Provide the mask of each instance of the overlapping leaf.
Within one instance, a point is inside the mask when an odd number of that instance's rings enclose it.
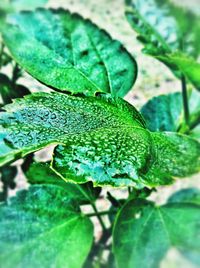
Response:
[[[129,22],[139,35],[138,38],[144,45],[143,51],[148,54],[151,55],[165,63],[176,75],[180,77],[180,72],[187,76],[197,89],[200,89],[200,65],[191,57],[198,58],[200,51],[200,43],[199,32],[200,28],[199,17],[191,12],[182,8],[175,6],[171,1],[153,0],[127,0],[127,10],[126,14]]]
[[[101,190],[99,187],[93,188],[92,183],[78,184],[71,183],[67,183],[63,180],[57,174],[51,170],[48,162],[42,163],[44,162],[33,162],[29,167],[25,174],[30,184],[44,184],[57,185],[64,188],[66,190],[67,194],[74,202],[74,203],[83,204],[87,203],[96,202],[95,201],[99,195]]]
[[[182,96],[180,92],[175,92],[177,93],[173,93],[165,95],[160,95],[152,98],[142,107],[141,112],[146,122],[148,128],[152,131],[175,131],[179,130],[184,132],[185,125],[184,120],[184,116],[182,100]],[[190,121],[189,130],[197,126],[200,122],[200,93],[196,91],[191,91],[193,92],[188,92],[189,107],[190,113]]]
[[[192,174],[199,171],[200,167],[200,156],[199,154],[200,144],[196,141],[186,136],[174,133],[170,134],[160,133],[150,133],[145,127],[144,120],[134,107],[130,105],[121,99],[114,99],[108,96],[90,97],[77,97],[66,95],[59,93],[50,94],[46,93],[38,93],[27,96],[23,99],[18,99],[12,104],[8,105],[4,108],[8,111],[1,113],[0,122],[2,126],[1,131],[1,145],[0,159],[1,165],[15,160],[50,144],[61,144],[56,149],[54,153],[54,159],[52,163],[53,169],[61,175],[65,180],[80,183],[91,181],[96,185],[103,185],[124,186],[131,185],[139,188],[145,186],[152,186],[171,183],[173,176],[182,177]]]
[[[53,266],[60,268],[81,268],[83,263],[87,256],[91,247],[93,238],[93,226],[89,219],[81,214],[81,213],[64,189],[58,186],[37,186],[30,186],[29,191],[22,191],[18,193],[16,197],[9,199],[7,203],[0,204],[0,248],[1,252],[0,257],[0,262],[5,268],[16,267],[42,267],[47,268]]]
[[[161,206],[157,206],[149,201],[141,200],[131,200],[122,208],[116,219],[113,235],[114,237],[113,248],[118,268],[124,267],[124,263],[126,263],[126,267],[144,267],[153,268],[160,267],[160,263],[167,253],[170,248],[175,248],[179,250],[183,253],[194,257],[199,260],[200,258],[200,240],[196,238],[200,237],[199,221],[200,223],[200,205],[190,200],[189,202],[181,200]]]
[[[8,22],[3,31],[3,38],[14,59],[28,72],[34,77],[43,83],[54,88],[75,93],[83,93],[87,95],[93,95],[97,92],[106,92],[123,97],[131,88],[135,81],[137,71],[136,62],[122,46],[119,42],[113,41],[109,35],[88,20],[85,20],[77,14],[71,14],[65,10],[51,10],[39,9],[34,12],[23,12],[9,17]]]

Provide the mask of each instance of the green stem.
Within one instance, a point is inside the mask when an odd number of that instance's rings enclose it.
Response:
[[[183,105],[184,109],[184,116],[186,125],[189,126],[189,110],[188,99],[187,90],[186,79],[184,75],[183,74],[181,78],[182,90]]]
[[[2,60],[4,48],[4,44],[1,44],[0,55],[0,69],[2,66]]]
[[[91,203],[91,205],[93,209],[94,210],[96,215],[95,215],[98,219],[102,227],[103,231],[106,231],[106,227],[100,215],[99,216],[100,211],[99,213],[96,206],[94,203]]]
[[[86,216],[91,217],[95,217],[96,216],[97,218],[98,214],[100,216],[111,214],[114,214],[116,212],[114,211],[106,210],[108,211],[101,211],[97,213],[99,214],[95,213],[90,213],[86,214]]]

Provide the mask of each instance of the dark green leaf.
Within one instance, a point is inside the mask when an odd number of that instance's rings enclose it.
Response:
[[[185,126],[184,115],[182,100],[182,96],[180,92],[170,94],[157,96],[151,99],[142,107],[141,112],[146,122],[148,128],[152,131],[176,131],[182,128],[184,131]],[[196,91],[191,91],[193,92],[188,92],[190,115],[190,128],[193,129],[200,121],[200,93]]]
[[[88,20],[85,20],[77,14],[71,14],[65,10],[51,10],[39,9],[34,12],[23,12],[9,17],[7,25],[3,31],[3,38],[14,59],[28,72],[34,77],[44,83],[54,88],[64,91],[69,91],[73,93],[83,93],[87,95],[93,95],[97,92],[108,92],[123,97],[131,88],[135,81],[137,71],[136,62],[122,46],[119,42],[113,41],[109,35]]]
[[[183,108],[182,101],[182,97],[181,93],[177,92],[178,93],[174,93],[166,95],[160,95],[151,99],[142,107],[141,112],[147,124],[147,127],[152,131],[177,131],[179,125],[180,125]]]
[[[99,195],[101,190],[98,186],[98,188],[93,188],[92,183],[88,183],[79,185],[80,184],[67,183],[63,180],[54,172],[50,169],[49,163],[35,162],[33,162],[29,167],[29,168],[26,172],[26,176],[30,184],[50,184],[57,185],[64,188],[67,192],[67,195],[76,202],[80,204],[91,203],[89,202],[94,202]]]
[[[160,267],[160,262],[165,256],[170,248],[175,248],[182,251],[193,253],[200,258],[200,239],[198,239],[200,235],[200,230],[199,226],[200,222],[200,206],[192,203],[186,203],[182,202],[178,203],[170,203],[159,207],[150,202],[143,200],[131,200],[122,208],[116,220],[113,235],[113,248],[116,260],[119,268],[124,267],[125,262],[127,268],[131,267],[155,268]]]
[[[50,186],[34,186],[30,187],[29,191],[22,191],[18,193],[17,197],[12,198],[6,203],[1,204],[0,209],[0,234],[1,238],[0,243],[0,248],[1,252],[0,259],[0,263],[6,268],[15,267],[19,268],[30,267],[39,267],[48,268],[53,266],[59,268],[81,268],[83,263],[89,252],[93,238],[93,229],[91,221],[81,214],[63,188],[49,185]]]
[[[167,65],[176,75],[180,77],[180,72],[187,76],[192,83],[200,90],[200,79],[199,81],[200,73],[200,64],[186,55],[192,56],[196,59],[199,55],[200,51],[200,40],[199,36],[200,26],[200,18],[196,15],[189,11],[180,7],[175,6],[171,1],[153,0],[127,0],[127,13],[126,11],[127,18],[131,25],[136,31],[138,34],[138,38],[144,45],[144,52],[155,57]]]
[[[0,201],[4,201],[7,197],[9,188],[10,189],[14,189],[16,186],[14,180],[17,174],[17,170],[16,166],[5,166],[0,168],[0,179],[3,185],[2,190],[0,193]]]
[[[22,97],[25,95],[29,94],[30,92],[27,88],[21,85],[13,85],[9,78],[5,75],[0,73],[0,94],[3,100],[4,104],[7,104],[12,102],[12,99]]]
[[[196,188],[187,188],[189,189],[184,189],[177,192],[170,196],[169,200],[168,198],[168,203],[173,203],[177,202],[178,203],[180,202],[191,203],[195,204],[200,205],[200,189]]]

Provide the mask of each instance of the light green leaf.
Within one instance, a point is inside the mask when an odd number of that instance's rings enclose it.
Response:
[[[188,56],[196,58],[200,55],[200,40],[199,36],[200,26],[200,18],[190,11],[174,5],[171,1],[153,0],[126,0],[127,8],[126,15],[128,20],[133,28],[138,34],[138,39],[143,43],[144,47],[143,51],[148,54],[160,60],[168,66],[176,76],[180,77],[180,72],[182,72],[194,85],[198,90],[200,87],[200,82],[199,78],[200,70],[199,63],[195,62],[196,61]]]
[[[73,93],[83,93],[86,95],[93,95],[97,92],[106,92],[123,97],[131,88],[136,80],[137,68],[135,60],[129,54],[118,41],[113,41],[105,31],[101,30],[89,20],[85,20],[77,14],[72,14],[63,9],[53,10],[38,9],[36,12],[24,12],[10,16],[3,31],[3,38],[14,59],[28,72],[34,77],[43,83],[56,89],[64,91],[69,91]]]
[[[200,258],[200,241],[198,238],[200,234],[199,224],[200,206],[192,203],[178,202],[180,203],[171,203],[161,206],[156,206],[152,203],[144,200],[131,200],[122,208],[116,219],[113,234],[113,248],[118,267],[124,267],[124,262],[127,268],[131,267],[156,268],[160,267],[160,262],[166,255],[168,251],[172,247],[185,252],[195,253],[196,257]]]
[[[0,263],[6,268],[14,267],[19,268],[28,267],[32,268],[39,267],[48,268],[52,266],[59,268],[81,268],[83,263],[87,256],[91,247],[93,238],[93,226],[89,219],[82,215],[76,206],[74,205],[64,189],[55,185],[53,186],[31,186],[28,191],[25,190],[18,193],[16,197],[12,198],[6,203],[1,204],[0,209],[0,237],[1,235],[0,248],[1,252],[0,259]]]
[[[64,188],[66,191],[68,196],[73,200],[79,204],[82,204],[94,202],[100,194],[101,188],[97,187],[98,188],[93,188],[92,183],[79,184],[67,183],[63,180],[57,174],[51,170],[48,162],[33,162],[29,167],[25,174],[30,184],[48,184],[57,185]]]
[[[151,133],[150,138],[145,134],[144,129],[141,133],[141,129],[134,129],[134,133],[130,130],[127,132],[104,133],[101,132],[89,137],[84,136],[82,140],[67,146],[59,146],[55,149],[52,167],[55,171],[59,173],[64,180],[69,181],[74,181],[80,183],[92,180],[95,185],[132,186],[138,188],[146,186],[154,187],[160,185],[172,184],[174,177],[184,177],[200,171],[200,143],[185,135],[174,133]],[[119,136],[123,134],[123,139]],[[148,143],[152,146],[148,148]]]
[[[148,128],[152,131],[175,131],[179,130],[184,129],[188,130],[185,125],[184,114],[182,100],[182,95],[179,91],[178,92],[165,95],[160,95],[152,98],[142,107],[141,112],[146,122]],[[190,124],[189,128],[192,129],[196,127],[200,122],[200,93],[194,90],[188,93],[189,106],[190,114]]]
[[[156,56],[156,58],[160,60],[166,64],[167,65],[174,65],[185,75],[196,88],[200,91],[200,63],[195,61],[193,58],[192,60],[192,58],[180,53],[175,53],[177,54],[169,54]]]
[[[136,136],[144,131],[144,136],[150,136],[143,128],[144,124],[143,118],[136,109],[121,99],[115,99],[103,97],[77,97],[56,93],[51,94],[45,93],[36,93],[25,97],[24,99],[16,99],[13,104],[10,104],[4,107],[7,112],[0,113],[0,123],[1,127],[0,132],[0,161],[1,165],[17,159],[42,148],[50,144],[58,144],[75,143],[85,136],[95,135],[96,132],[112,133],[116,130],[120,131],[124,127],[125,133],[129,128],[138,128],[138,134],[136,129]]]
[[[200,156],[199,153],[200,144],[196,141],[186,136],[173,133],[169,134],[150,133],[145,127],[143,119],[137,110],[121,99],[114,99],[108,96],[90,97],[77,97],[56,93],[52,94],[46,93],[37,93],[32,95],[27,96],[23,99],[18,99],[12,104],[5,106],[6,112],[1,113],[0,118],[0,122],[2,126],[1,135],[1,142],[0,161],[1,165],[15,160],[42,148],[50,144],[61,144],[55,149],[52,165],[53,169],[65,180],[70,182],[81,183],[92,181],[95,186],[111,185],[116,186],[125,186],[130,185],[139,188],[146,186],[152,186],[171,183],[174,176],[183,177],[198,172],[200,168],[199,161]]]

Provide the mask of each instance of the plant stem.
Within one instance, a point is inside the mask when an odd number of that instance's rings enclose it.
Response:
[[[2,66],[2,60],[4,48],[4,44],[1,44],[0,53],[0,69]]]
[[[99,216],[100,211],[99,213],[96,206],[94,203],[91,203],[91,205],[93,209],[94,210],[96,215],[95,215],[98,219],[102,227],[103,231],[106,231],[106,227],[100,215]]]
[[[188,97],[187,92],[186,79],[184,75],[181,76],[182,92],[183,103],[184,111],[184,116],[186,125],[189,126],[189,112]]]
[[[114,215],[115,211],[112,211],[108,210],[106,211],[101,211],[97,213],[99,214],[95,213],[90,213],[86,214],[86,216],[91,217],[97,216],[97,215],[101,216],[111,214],[113,213]]]

